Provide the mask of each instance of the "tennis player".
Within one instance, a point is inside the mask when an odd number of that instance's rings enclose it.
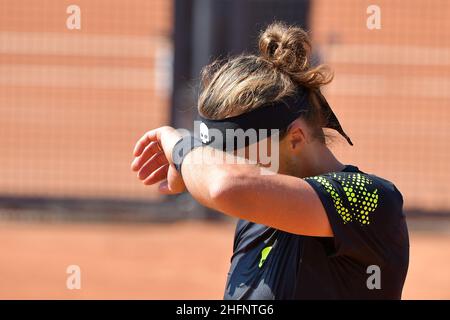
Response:
[[[136,144],[132,168],[145,185],[159,184],[160,193],[175,194],[187,191],[202,204],[228,215],[239,218],[234,236],[234,249],[224,295],[224,299],[400,299],[409,263],[409,247],[408,232],[403,211],[403,198],[396,186],[387,180],[360,170],[357,166],[340,163],[327,146],[324,128],[334,129],[352,144],[320,90],[333,77],[325,65],[312,67],[309,62],[311,45],[307,35],[301,28],[274,22],[261,34],[259,40],[259,55],[243,55],[213,63],[203,70],[198,107],[200,126],[199,135],[182,135],[174,128],[166,126],[149,131]],[[248,150],[256,145],[259,151],[264,146],[270,149],[271,162],[279,161],[277,165],[269,168],[260,155],[251,163]],[[256,132],[256,139],[245,139],[244,145],[236,143],[229,149],[229,132]],[[223,134],[224,139],[211,139],[214,132]],[[245,159],[246,163],[238,163],[239,158]],[[274,141],[278,142],[275,150]]]

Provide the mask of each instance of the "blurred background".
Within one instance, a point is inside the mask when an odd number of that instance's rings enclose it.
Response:
[[[256,50],[258,32],[275,19],[300,25],[309,30],[313,40],[315,61],[328,63],[335,70],[335,79],[324,92],[355,146],[350,148],[343,139],[336,138],[330,146],[344,162],[358,165],[360,169],[390,179],[402,191],[411,234],[411,256],[403,299],[450,299],[450,293],[450,101],[450,2],[446,0],[339,0],[23,0],[0,0],[0,299],[30,298],[221,299],[232,250],[234,220],[203,208],[186,194],[174,197],[161,197],[152,186],[144,188],[129,169],[134,143],[145,131],[163,125],[190,128],[195,110],[199,73],[202,67],[217,58]],[[68,265],[79,265],[81,272],[81,290],[69,290],[66,285]],[[380,8],[380,28],[370,29],[371,4]]]

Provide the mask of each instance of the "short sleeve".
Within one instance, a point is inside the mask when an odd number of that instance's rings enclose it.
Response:
[[[332,255],[339,256],[345,256],[356,259],[364,263],[375,263],[382,264],[388,257],[389,247],[387,239],[392,226],[396,224],[395,217],[401,217],[402,205],[394,203],[391,196],[386,196],[386,189],[376,179],[369,175],[357,172],[338,172],[306,178],[305,179],[317,193],[327,213],[334,236],[335,249]],[[396,211],[391,214],[387,214],[388,211]]]

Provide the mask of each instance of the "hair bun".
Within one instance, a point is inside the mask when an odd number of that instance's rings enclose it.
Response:
[[[309,67],[309,56],[311,49],[311,44],[307,33],[301,28],[293,26],[288,26],[280,22],[275,22],[268,26],[265,31],[262,32],[259,38],[259,47],[260,55],[274,64],[278,68],[289,73],[293,73],[293,74],[306,71]]]

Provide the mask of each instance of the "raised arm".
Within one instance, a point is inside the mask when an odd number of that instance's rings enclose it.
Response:
[[[167,193],[178,193],[184,190],[180,186],[184,185],[194,198],[204,205],[228,215],[270,226],[290,233],[313,236],[333,236],[326,212],[318,196],[311,186],[302,179],[282,174],[262,175],[259,167],[251,164],[226,164],[221,161],[225,156],[223,152],[207,147],[196,148],[187,155],[182,166],[182,177],[175,169],[172,163],[171,155],[174,144],[181,137],[173,128],[165,127],[146,134],[138,143],[135,149],[135,159],[132,165],[132,169],[138,172],[138,177],[146,184],[153,184],[161,181],[165,176],[160,173],[166,171],[168,180],[164,181],[160,191]],[[151,142],[157,142],[162,147],[165,157],[163,161],[161,151]],[[206,161],[195,161],[202,157],[211,157]],[[148,178],[153,174],[154,178]]]

